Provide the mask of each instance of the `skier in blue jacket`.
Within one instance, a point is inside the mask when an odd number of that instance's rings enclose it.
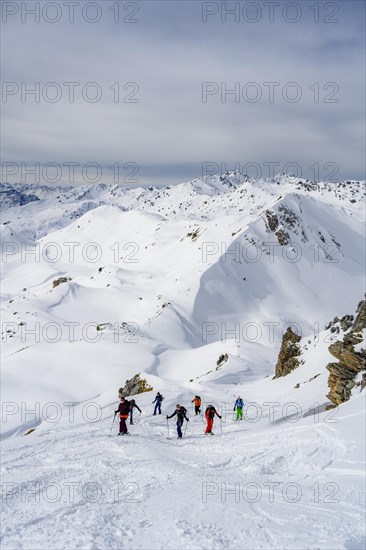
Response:
[[[156,415],[158,410],[159,414],[161,414],[161,404],[164,398],[163,397],[158,391],[157,394],[153,402],[151,403],[155,403],[154,412],[153,414]]]
[[[244,402],[243,400],[239,395],[236,400],[234,405],[234,409],[233,409],[236,413],[236,421],[244,419],[243,418],[243,410]]]

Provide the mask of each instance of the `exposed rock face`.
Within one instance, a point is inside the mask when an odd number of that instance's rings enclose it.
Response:
[[[63,283],[67,283],[67,282],[72,279],[70,278],[65,277],[61,277],[53,281],[53,288],[55,288],[59,286],[59,285]]]
[[[328,383],[330,390],[327,397],[334,405],[338,405],[350,399],[352,390],[356,386],[361,386],[361,390],[365,387],[366,381],[366,350],[362,348],[359,352],[355,350],[355,346],[363,341],[362,330],[366,328],[366,299],[359,303],[356,313],[356,318],[349,332],[345,334],[342,341],[339,340],[328,347],[330,353],[340,361],[337,363],[331,363],[326,366],[330,373]],[[355,379],[361,371],[364,371],[362,381],[356,383]],[[344,326],[348,325],[349,321],[352,316],[344,316],[348,318]],[[342,318],[342,321],[346,318]]]
[[[219,367],[228,360],[228,355],[226,352],[225,354],[221,354],[218,359],[216,363],[217,365],[217,367]]]
[[[132,379],[126,381],[125,387],[119,389],[119,394],[125,396],[134,395],[154,390],[153,387],[149,385],[145,379],[140,379],[140,374],[136,374]]]
[[[274,232],[280,245],[285,246],[290,243],[291,240],[289,234],[285,231],[283,227],[279,227],[280,223],[277,215],[274,211],[266,210],[264,214],[264,220],[268,231]],[[289,220],[292,221],[292,218]]]
[[[346,315],[340,319],[338,318],[340,317],[335,317],[332,321],[326,324],[324,328],[326,330],[330,329],[331,333],[335,333],[339,334],[340,330],[345,331],[352,327],[354,319],[354,315]]]
[[[299,366],[299,362],[298,358],[301,352],[298,342],[301,340],[301,337],[294,333],[290,326],[283,335],[281,347],[279,354],[278,359],[276,366],[275,374],[274,378],[285,376]]]
[[[279,224],[277,215],[272,211],[268,210],[266,210],[265,213],[265,220],[268,226],[271,231],[275,231],[278,228]]]
[[[275,234],[279,243],[281,246],[285,246],[290,243],[290,238],[287,232],[285,231],[281,228],[279,228],[276,232]]]
[[[198,228],[193,231],[188,233],[187,232],[187,237],[190,237],[194,243],[198,238],[199,236],[199,228]]]
[[[356,312],[356,319],[354,323],[353,330],[351,331],[355,332],[359,332],[363,330],[366,326],[366,300],[362,300],[358,305]]]
[[[352,315],[345,315],[340,321],[341,330],[346,331],[352,326],[354,320],[354,316]]]
[[[328,348],[331,354],[335,357],[350,371],[357,374],[364,367],[365,361],[361,353],[355,352],[353,342],[350,338],[345,338],[349,335],[345,335],[343,342],[338,341],[332,344]],[[354,343],[359,343],[358,341]]]

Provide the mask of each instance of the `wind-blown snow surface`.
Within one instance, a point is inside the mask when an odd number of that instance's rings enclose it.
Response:
[[[364,191],[362,182],[333,184],[305,182],[284,175],[270,180],[250,181],[233,173],[163,189],[126,189],[116,186],[53,188],[42,186],[3,186],[2,241],[2,383],[3,491],[5,502],[3,524],[3,548],[362,548],[366,542],[363,529],[364,485],[364,394],[356,394],[337,411],[323,411],[327,392],[327,363],[333,360],[327,349],[333,335],[322,326],[336,315],[352,314],[363,295],[364,245]],[[117,388],[139,371],[165,398],[164,411],[173,412],[176,402],[188,405],[196,392],[224,409],[223,428],[216,423],[216,437],[204,436],[201,418],[191,418],[184,441],[175,441],[172,420],[168,439],[165,417],[151,417],[153,393],[137,397],[143,413],[130,438],[108,438]],[[271,380],[283,332],[290,323],[302,332],[303,365],[284,379]],[[240,393],[246,401],[258,404],[247,407],[245,420],[238,425],[231,420],[234,395]],[[217,357],[227,352],[229,360],[217,368]],[[32,427],[38,427],[30,436],[18,437]],[[37,496],[24,494],[26,489],[37,491]],[[66,278],[56,287],[52,283],[61,277]]]

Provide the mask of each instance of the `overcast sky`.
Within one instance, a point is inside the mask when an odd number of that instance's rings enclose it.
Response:
[[[296,173],[299,169],[304,177],[326,179],[364,179],[365,128],[364,124],[365,66],[364,34],[365,6],[364,1],[316,2],[245,2],[155,1],[119,2],[106,0],[102,2],[74,2],[74,23],[69,22],[71,7],[65,2],[40,2],[40,22],[24,9],[34,9],[36,2],[2,2],[2,162],[24,163],[28,169],[35,163],[55,162],[62,167],[62,181],[68,182],[70,170],[64,163],[76,162],[83,168],[90,162],[101,166],[101,181],[113,181],[113,173],[109,166],[119,163],[121,168],[119,181],[135,179],[141,184],[172,184],[193,179],[207,170],[204,163],[213,163],[209,170],[237,168],[252,175],[269,176],[272,169],[277,174],[289,163],[296,164],[287,170]],[[18,167],[6,164],[6,180],[15,182],[25,175],[20,169],[12,178],[9,174]],[[41,96],[21,95],[39,82]],[[71,87],[64,82],[81,83],[74,88],[75,100],[71,104],[69,97]],[[46,173],[46,181],[58,175],[52,167]],[[85,177],[92,179],[97,172],[92,166]],[[225,7],[237,10],[236,14],[225,14]],[[91,102],[98,91],[103,94],[99,101]],[[204,83],[210,83],[203,101]],[[236,87],[237,95],[224,93]],[[270,101],[270,82],[275,83]],[[59,102],[50,101],[60,92]],[[94,24],[84,19],[100,18]],[[116,97],[118,83],[120,96]]]

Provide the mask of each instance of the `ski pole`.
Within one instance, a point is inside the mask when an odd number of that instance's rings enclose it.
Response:
[[[117,413],[114,413],[114,415],[112,423],[110,430],[110,432],[109,436],[111,436],[113,427],[114,425],[115,420],[116,416]]]
[[[188,424],[188,421],[186,421],[186,423],[183,436],[184,438],[185,436]]]
[[[166,419],[167,423],[167,427],[168,439],[169,437],[169,425],[168,418]]]

